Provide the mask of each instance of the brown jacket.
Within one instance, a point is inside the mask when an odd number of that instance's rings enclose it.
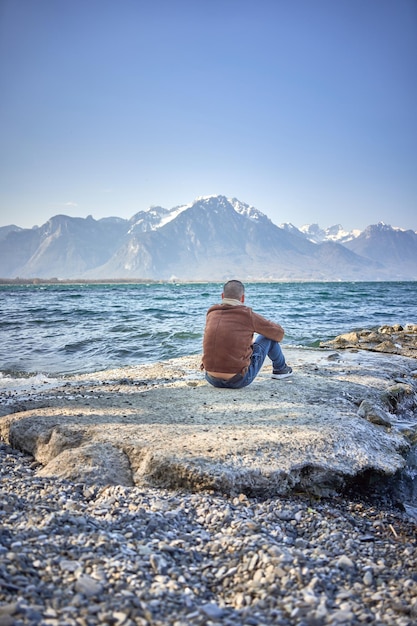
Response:
[[[207,313],[206,324],[203,342],[203,352],[202,367],[207,371],[235,374],[245,372],[250,362],[252,351],[253,336],[255,332],[275,341],[281,341],[284,336],[284,329],[279,325],[271,322],[244,305],[236,306],[225,304],[218,304],[211,307]]]

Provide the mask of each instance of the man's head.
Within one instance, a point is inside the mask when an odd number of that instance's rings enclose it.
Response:
[[[230,280],[224,285],[223,290],[222,297],[225,298],[235,299],[244,302],[244,285],[238,280]]]

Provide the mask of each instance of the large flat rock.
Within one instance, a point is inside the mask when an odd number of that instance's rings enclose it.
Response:
[[[180,358],[152,365],[138,366],[66,378],[24,397],[18,394],[0,419],[0,436],[11,445],[29,453],[41,464],[39,475],[63,477],[78,482],[162,487],[255,495],[286,494],[297,489],[324,496],[342,489],[349,482],[368,473],[392,475],[405,466],[405,459],[417,433],[417,364],[414,359],[402,356],[364,351],[285,348],[287,360],[294,368],[294,377],[279,381],[271,379],[271,366],[266,364],[252,386],[239,390],[216,389],[207,384],[199,370],[200,357],[196,356]]]

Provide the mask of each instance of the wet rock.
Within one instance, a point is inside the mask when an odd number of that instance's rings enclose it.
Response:
[[[397,412],[416,409],[417,404],[417,400],[414,386],[410,384],[401,383],[397,383],[389,386],[382,394],[382,399],[390,408],[393,412]]]
[[[333,340],[320,343],[321,347],[344,349],[357,349],[368,350],[393,354],[397,354],[413,358],[417,358],[417,324],[408,324],[404,327],[400,324],[395,324],[391,326],[385,325],[375,329],[363,329],[339,335]]]
[[[361,417],[366,419],[374,424],[383,425],[381,426],[391,427],[391,421],[389,413],[368,400],[363,400],[358,410],[358,415]]]

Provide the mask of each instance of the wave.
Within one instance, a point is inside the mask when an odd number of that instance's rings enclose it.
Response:
[[[220,300],[222,287],[214,283],[202,285],[196,284],[102,285],[56,286],[42,291],[36,287],[0,289],[0,301],[2,341],[0,345],[0,371],[41,372],[52,375],[100,370],[111,367],[137,364],[200,352],[207,309]],[[388,323],[417,323],[416,283],[284,283],[252,283],[247,285],[245,303],[264,316],[281,324],[285,330],[284,344],[316,347],[320,342],[357,328],[375,327]]]

